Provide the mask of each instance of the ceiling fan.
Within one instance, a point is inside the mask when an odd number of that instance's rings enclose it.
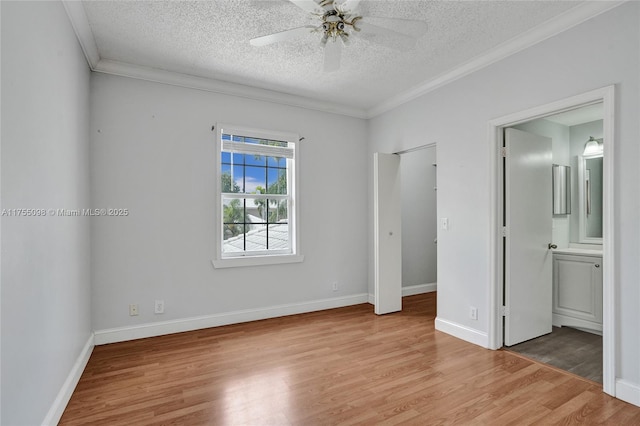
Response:
[[[340,66],[343,45],[348,45],[352,34],[359,33],[366,39],[373,42],[389,45],[398,48],[409,48],[415,45],[418,37],[426,32],[426,22],[408,19],[382,18],[374,18],[378,20],[383,20],[389,23],[394,29],[390,29],[370,23],[367,18],[359,14],[357,10],[361,0],[347,0],[340,2],[332,0],[287,0],[303,10],[311,14],[313,19],[321,21],[316,25],[307,25],[251,39],[250,44],[254,46],[263,46],[300,37],[311,32],[321,34],[320,42],[324,50],[324,72],[332,72],[338,70]],[[403,29],[408,23],[412,24],[414,35],[409,35],[396,30]]]

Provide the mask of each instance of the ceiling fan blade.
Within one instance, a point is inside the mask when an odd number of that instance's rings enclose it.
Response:
[[[345,0],[340,4],[336,5],[336,10],[340,9],[341,11],[348,12],[353,12],[358,6],[361,0]]]
[[[324,72],[332,72],[337,71],[340,67],[343,43],[340,41],[336,40],[334,41],[330,41],[325,44],[324,48],[325,52],[324,61]]]
[[[289,1],[303,10],[309,13],[314,14],[322,14],[324,13],[322,9],[319,4],[312,0],[289,0]]]
[[[272,34],[251,39],[249,43],[253,46],[263,46],[271,44],[278,42],[285,41],[297,38],[316,30],[316,27],[311,25],[295,28]]]
[[[392,30],[366,22],[357,22],[357,28],[361,30],[362,37],[370,41],[396,49],[410,49],[416,46],[417,38]]]
[[[427,23],[423,21],[410,19],[381,17],[373,16],[368,16],[365,18],[368,23],[376,25],[417,38],[422,36],[427,33],[428,29]]]

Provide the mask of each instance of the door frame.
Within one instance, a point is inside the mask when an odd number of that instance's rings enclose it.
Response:
[[[614,234],[614,164],[615,144],[614,129],[615,85],[611,85],[575,96],[491,120],[488,124],[491,217],[489,243],[490,264],[489,271],[490,294],[489,305],[489,349],[500,349],[503,345],[503,322],[502,318],[504,266],[502,228],[504,212],[502,145],[504,128],[596,103],[603,102],[603,136],[605,141],[603,158],[603,313],[603,391],[615,397],[616,347],[615,299],[617,292],[615,279]]]

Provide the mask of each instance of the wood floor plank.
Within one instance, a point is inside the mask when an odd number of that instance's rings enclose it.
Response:
[[[435,330],[436,294],[431,293],[404,298],[402,312],[377,317],[368,304],[100,346],[96,347],[60,421],[61,425],[332,425],[413,424],[417,425],[598,424],[640,424],[640,408],[604,395],[598,385],[506,351],[486,350]]]

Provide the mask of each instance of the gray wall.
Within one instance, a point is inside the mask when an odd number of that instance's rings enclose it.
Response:
[[[436,283],[437,277],[437,245],[433,242],[437,235],[436,200],[436,191],[432,188],[436,187],[436,168],[432,164],[436,163],[436,147],[432,147],[408,153],[401,155],[402,235],[402,280],[403,286],[411,286]]]
[[[58,2],[1,2],[2,50],[2,133],[1,186],[3,209],[73,209],[89,207],[88,137],[89,109],[89,69],[62,4]],[[90,258],[89,219],[82,217],[47,217],[20,217],[2,216],[1,221],[1,401],[2,411],[0,423],[4,425],[34,425],[42,423],[79,355],[91,337],[89,265]]]
[[[438,144],[438,217],[449,217],[449,231],[438,230],[438,318],[464,330],[470,330],[478,336],[489,336],[490,258],[491,201],[488,195],[491,188],[490,160],[494,154],[487,136],[487,123],[493,119],[610,85],[616,84],[616,147],[614,171],[615,185],[615,270],[617,295],[615,317],[617,328],[617,377],[636,387],[640,387],[640,341],[636,326],[640,321],[640,268],[637,260],[640,256],[640,223],[637,219],[639,209],[640,177],[638,162],[640,158],[639,104],[640,4],[629,2],[595,18],[370,120],[370,159],[373,152],[392,152],[411,147],[415,140],[426,134]],[[469,306],[479,307],[479,319],[475,321],[468,318]],[[373,257],[370,256],[369,286],[373,289]],[[603,66],[584,66],[595,59]]]
[[[91,80],[91,176],[94,207],[128,208],[131,212],[128,217],[98,218],[92,222],[92,306],[94,329],[100,330],[299,303],[367,293],[367,251],[368,231],[366,218],[367,187],[366,124],[364,120],[109,75],[94,73]],[[300,228],[303,263],[223,269],[214,269],[215,227],[213,213],[217,203],[215,199],[215,133],[210,129],[217,121],[266,129],[297,132],[306,139],[300,143]],[[165,315],[153,315],[154,299],[165,300]],[[129,303],[139,303],[140,316],[130,317],[127,312]],[[340,289],[333,293],[331,285],[335,280]]]

